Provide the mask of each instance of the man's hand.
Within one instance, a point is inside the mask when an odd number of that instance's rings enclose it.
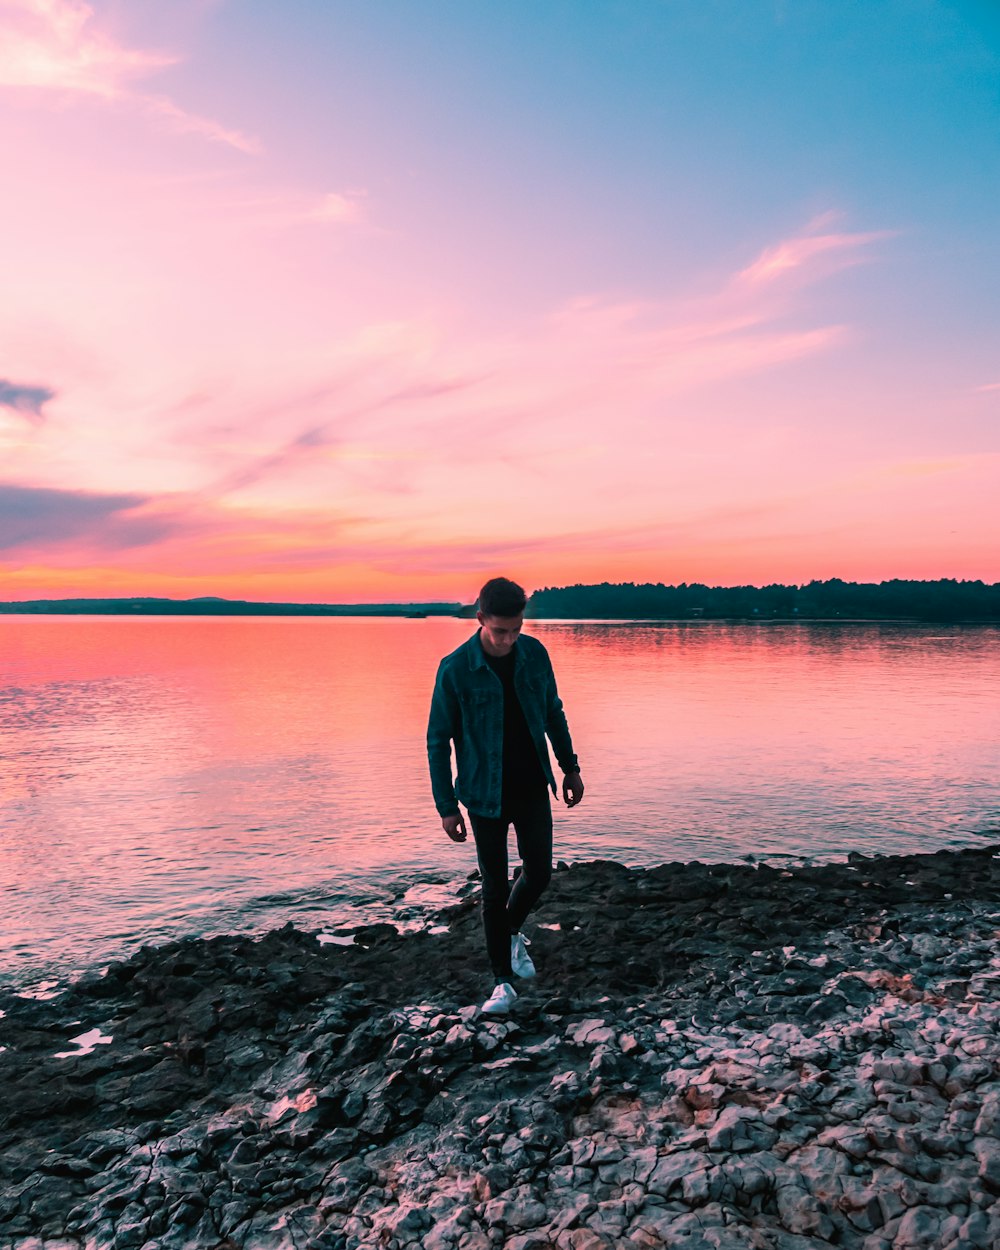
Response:
[[[464,842],[467,837],[467,833],[463,816],[460,812],[453,815],[446,816],[442,818],[442,827],[449,838],[456,842]]]
[[[579,771],[565,774],[562,785],[562,792],[564,801],[568,807],[576,806],[582,799],[584,792],[584,785]]]

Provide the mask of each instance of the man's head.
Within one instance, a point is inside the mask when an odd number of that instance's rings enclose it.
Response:
[[[517,583],[505,578],[492,578],[484,585],[479,593],[477,619],[482,627],[480,636],[483,646],[487,653],[497,657],[509,654],[520,632],[527,599],[525,592]]]

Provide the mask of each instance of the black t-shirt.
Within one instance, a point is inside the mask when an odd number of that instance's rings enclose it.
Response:
[[[494,657],[484,650],[485,659],[503,683],[503,709],[502,784],[501,805],[505,806],[512,800],[538,796],[546,790],[548,784],[519,699],[514,685],[515,645],[505,657]]]

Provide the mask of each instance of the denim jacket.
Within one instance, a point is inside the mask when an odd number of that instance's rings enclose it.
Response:
[[[501,803],[503,723],[503,687],[500,679],[486,660],[478,632],[439,663],[426,736],[433,797],[438,812],[442,817],[457,814],[459,801],[478,815],[498,817]],[[549,786],[557,793],[546,741],[547,734],[563,773],[575,772],[578,767],[549,656],[543,644],[534,637],[521,635],[515,644],[514,685]],[[451,759],[451,742],[455,744],[457,779],[453,785]]]

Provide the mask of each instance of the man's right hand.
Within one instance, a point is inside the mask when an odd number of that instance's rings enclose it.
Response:
[[[464,842],[467,837],[467,833],[464,819],[461,813],[442,817],[442,826],[449,838],[456,842]]]

